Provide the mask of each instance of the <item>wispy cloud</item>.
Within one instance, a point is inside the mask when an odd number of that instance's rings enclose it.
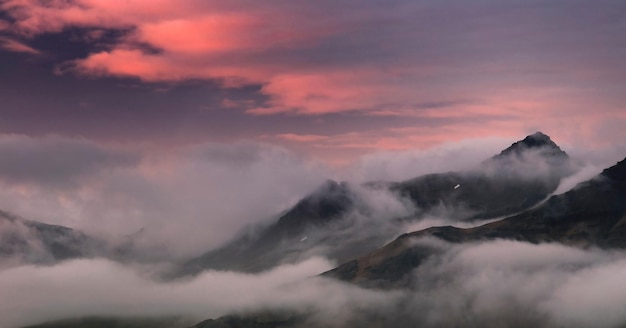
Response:
[[[313,142],[328,139],[328,136],[319,135],[299,134],[288,133],[286,134],[279,134],[273,137],[280,139],[288,141],[303,142]]]
[[[24,53],[35,55],[40,55],[42,52],[23,43],[13,39],[5,37],[0,37],[0,46],[6,50],[13,52]],[[0,28],[1,31],[1,25]]]
[[[142,233],[135,238],[136,246],[150,256],[166,258],[197,255],[230,240],[242,228],[266,223],[323,182],[329,174],[327,168],[321,163],[308,160],[281,147],[251,142],[224,144],[207,143],[190,148],[181,149],[166,156],[153,156],[118,147],[105,147],[88,141],[56,137],[34,138],[23,136],[0,137],[0,209],[12,212],[28,219],[74,227],[116,242],[142,229]]]

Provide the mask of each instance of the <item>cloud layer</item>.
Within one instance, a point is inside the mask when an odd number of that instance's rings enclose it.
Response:
[[[135,151],[108,149],[91,142],[54,137],[36,138],[13,136],[0,139],[0,181],[3,186],[0,196],[0,208],[28,219],[82,229],[95,235],[123,242],[125,237],[132,234],[137,247],[155,255],[166,256],[196,255],[229,240],[243,227],[266,223],[322,183],[328,174],[324,166],[304,159],[279,147],[251,142],[228,144],[204,144],[164,156],[149,157]]]
[[[51,267],[24,266],[0,271],[0,305],[0,326],[8,328],[37,323],[48,320],[94,315],[109,316],[152,316],[187,315],[199,320],[261,305],[267,300],[268,306],[279,303],[286,304],[297,297],[289,296],[288,285],[301,281],[331,267],[329,263],[323,259],[315,258],[296,265],[279,267],[269,272],[257,276],[227,272],[208,272],[189,282],[173,283],[160,283],[153,281],[139,270],[104,260],[77,260]],[[270,296],[275,293],[276,297]]]
[[[10,327],[59,318],[92,315],[142,316],[184,315],[196,320],[232,313],[278,309],[313,313],[308,323],[329,327],[356,326],[375,323],[377,319],[386,324],[405,324],[409,322],[428,327],[448,326],[462,323],[466,326],[537,325],[548,327],[616,327],[626,322],[623,307],[626,302],[626,293],[619,286],[626,269],[624,253],[595,250],[583,250],[552,244],[535,245],[510,241],[497,241],[454,246],[430,240],[419,241],[445,250],[441,256],[432,257],[413,273],[415,285],[410,290],[386,291],[366,290],[325,279],[310,277],[330,268],[331,264],[322,259],[314,258],[298,264],[282,266],[256,276],[226,272],[207,272],[192,280],[172,283],[158,283],[149,278],[150,267],[133,268],[102,260],[77,260],[51,267],[24,266],[0,271],[0,325]]]
[[[477,326],[501,323],[538,324],[542,326],[565,326],[582,327],[593,326],[610,327],[623,324],[626,318],[617,308],[625,304],[625,294],[620,290],[608,290],[617,284],[615,277],[626,268],[623,253],[614,253],[595,250],[582,250],[553,244],[535,245],[510,241],[496,241],[463,246],[455,246],[442,257],[433,259],[415,272],[416,292],[410,298],[418,307],[413,309],[424,316],[418,319],[434,326],[455,322],[469,322]]]

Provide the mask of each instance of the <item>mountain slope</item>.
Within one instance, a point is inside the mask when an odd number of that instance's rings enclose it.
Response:
[[[182,270],[173,275],[189,275],[208,269],[256,272],[268,269],[284,262],[293,262],[313,252],[341,262],[372,250],[398,235],[407,221],[417,220],[430,215],[460,221],[480,220],[515,214],[536,205],[556,189],[561,179],[574,171],[568,156],[545,134],[539,132],[520,140],[471,171],[430,174],[399,183],[367,183],[361,186],[351,186],[347,184],[328,181],[278,218],[276,222],[256,234],[245,235],[220,248],[206,253],[185,263]],[[361,198],[357,189],[386,192],[396,198],[410,202],[416,207],[416,211],[387,220],[376,218],[367,222],[367,227],[359,226],[358,216],[371,216],[366,199]]]
[[[563,151],[545,134],[538,132],[513,144],[497,155],[483,162],[478,168],[465,172],[451,172],[426,175],[393,185],[392,189],[411,198],[419,207],[422,212],[430,212],[445,211],[445,215],[459,221],[467,221],[492,218],[512,214],[530,208],[544,199],[557,188],[561,179],[573,173],[574,168],[567,154]],[[458,211],[449,211],[454,208]]]
[[[551,197],[547,202],[538,207],[505,219],[473,228],[463,229],[450,226],[434,227],[403,235],[382,248],[357,259],[347,262],[323,275],[369,287],[389,287],[405,285],[408,274],[429,257],[437,254],[438,249],[416,241],[424,237],[434,237],[448,242],[457,243],[497,239],[510,239],[534,243],[553,242],[582,247],[595,246],[603,248],[626,248],[626,158],[612,167],[605,170],[595,178],[580,184],[575,188],[564,194]]]
[[[182,274],[193,274],[206,269],[227,270],[234,270],[248,272],[258,272],[272,267],[283,260],[291,252],[297,253],[302,251],[299,247],[305,235],[305,231],[326,225],[342,216],[354,207],[354,198],[347,185],[328,180],[314,192],[300,201],[291,209],[279,217],[276,223],[266,228],[258,235],[245,235],[217,250],[209,252],[188,262],[184,266]],[[278,248],[281,252],[274,252]]]
[[[82,257],[90,257],[100,253],[104,247],[104,243],[76,230],[62,226],[45,224],[40,222],[25,220],[0,210],[0,260],[5,259],[15,260],[21,262],[39,264],[49,264],[68,259]]]

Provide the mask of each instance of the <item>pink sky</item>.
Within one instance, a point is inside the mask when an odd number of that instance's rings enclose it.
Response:
[[[540,129],[564,143],[601,147],[626,140],[626,95],[626,38],[623,4],[614,1],[580,2],[562,7],[541,2],[463,1],[441,2],[437,1],[345,2],[156,0],[84,0],[44,2],[33,0],[6,0],[0,6],[0,44],[6,56],[19,53],[24,65],[36,66],[45,61],[50,75],[78,81],[118,81],[167,93],[192,81],[208,81],[216,87],[209,92],[222,100],[198,105],[212,112],[230,111],[236,114],[210,114],[201,119],[213,122],[218,115],[222,126],[232,126],[227,132],[206,133],[183,126],[174,135],[148,136],[138,134],[139,127],[108,133],[105,126],[96,137],[91,130],[81,128],[90,118],[52,127],[36,127],[32,112],[54,111],[65,104],[30,106],[19,127],[10,127],[13,133],[77,135],[96,140],[115,139],[153,141],[168,144],[254,139],[279,144],[334,162],[350,161],[367,152],[431,147],[442,143],[489,136],[516,138]],[[195,121],[189,108],[154,108],[136,116],[181,110],[180,120]],[[234,98],[224,94],[223,90],[241,90],[255,85],[252,91],[237,91]],[[82,51],[74,51],[61,41],[81,46]],[[119,90],[100,90],[115,98]],[[238,126],[244,122],[253,129]],[[98,111],[108,110],[101,103]]]

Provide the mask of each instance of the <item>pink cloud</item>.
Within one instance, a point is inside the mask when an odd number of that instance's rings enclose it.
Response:
[[[326,136],[321,135],[301,134],[296,134],[289,133],[285,134],[279,134],[273,137],[280,139],[288,141],[301,142],[312,142],[324,140],[329,138]]]
[[[133,37],[140,41],[145,42],[158,48],[174,53],[193,55],[202,55],[244,49],[248,47],[253,48],[263,41],[241,31],[250,30],[260,27],[258,19],[245,14],[233,14],[229,15],[208,15],[191,20],[185,19],[179,19],[143,24]]]
[[[20,42],[12,39],[1,37],[0,38],[0,47],[4,48],[6,50],[13,52],[27,53],[35,55],[38,55],[42,53],[40,51]]]
[[[110,50],[91,54],[87,57],[65,65],[65,69],[91,75],[107,75],[137,77],[145,81],[177,81],[194,78],[223,80],[230,85],[239,85],[247,83],[259,83],[264,85],[263,90],[272,100],[268,107],[248,109],[251,114],[270,114],[292,112],[303,114],[318,114],[354,110],[370,109],[373,104],[406,98],[398,88],[383,86],[376,82],[380,72],[374,69],[360,70],[310,70],[302,65],[256,59],[256,54],[282,49],[286,51],[309,46],[340,29],[339,25],[328,19],[317,21],[311,17],[317,15],[306,11],[284,12],[279,5],[276,9],[251,3],[245,12],[216,1],[199,2],[190,0],[180,1],[110,1],[84,0],[71,4],[43,5],[39,2],[26,0],[10,0],[1,5],[18,19],[14,29],[30,35],[59,31],[72,26],[106,28],[134,28],[132,32]],[[147,53],[133,45],[141,43],[159,49],[160,53]]]
[[[380,12],[355,6],[284,2],[193,0],[85,0],[49,2],[30,0],[5,0],[0,6],[17,22],[6,28],[28,36],[57,32],[74,27],[130,29],[129,33],[110,48],[64,64],[63,70],[87,75],[135,77],[145,81],[180,81],[188,79],[214,79],[229,87],[252,83],[261,85],[261,92],[270,99],[261,106],[253,102],[223,101],[224,107],[245,109],[252,115],[296,114],[301,115],[320,115],[352,111],[383,118],[399,117],[436,122],[429,126],[425,123],[412,130],[393,131],[386,129],[329,136],[286,134],[275,137],[278,141],[307,143],[315,151],[332,149],[338,153],[349,151],[362,152],[371,149],[401,149],[430,146],[439,142],[486,135],[517,136],[539,129],[575,138],[576,133],[592,134],[591,129],[602,126],[614,126],[604,122],[624,121],[623,91],[610,91],[611,85],[620,86],[623,70],[618,67],[605,70],[601,66],[590,68],[576,61],[578,57],[554,56],[572,53],[571,49],[552,48],[560,45],[540,44],[550,56],[544,57],[534,53],[516,53],[544,39],[533,34],[540,26],[516,26],[512,35],[522,36],[519,49],[507,43],[512,32],[505,28],[496,32],[485,19],[486,28],[475,25],[475,21],[464,16],[439,26],[442,32],[430,33],[428,9],[410,7]],[[36,52],[25,44],[4,42],[4,47],[13,51]],[[476,101],[436,105],[448,99],[480,99]],[[149,52],[137,44],[148,45],[159,51]],[[495,41],[504,41],[503,47],[494,47]],[[383,35],[376,35],[378,27],[385,29]],[[392,26],[404,26],[400,31],[388,28]]]

